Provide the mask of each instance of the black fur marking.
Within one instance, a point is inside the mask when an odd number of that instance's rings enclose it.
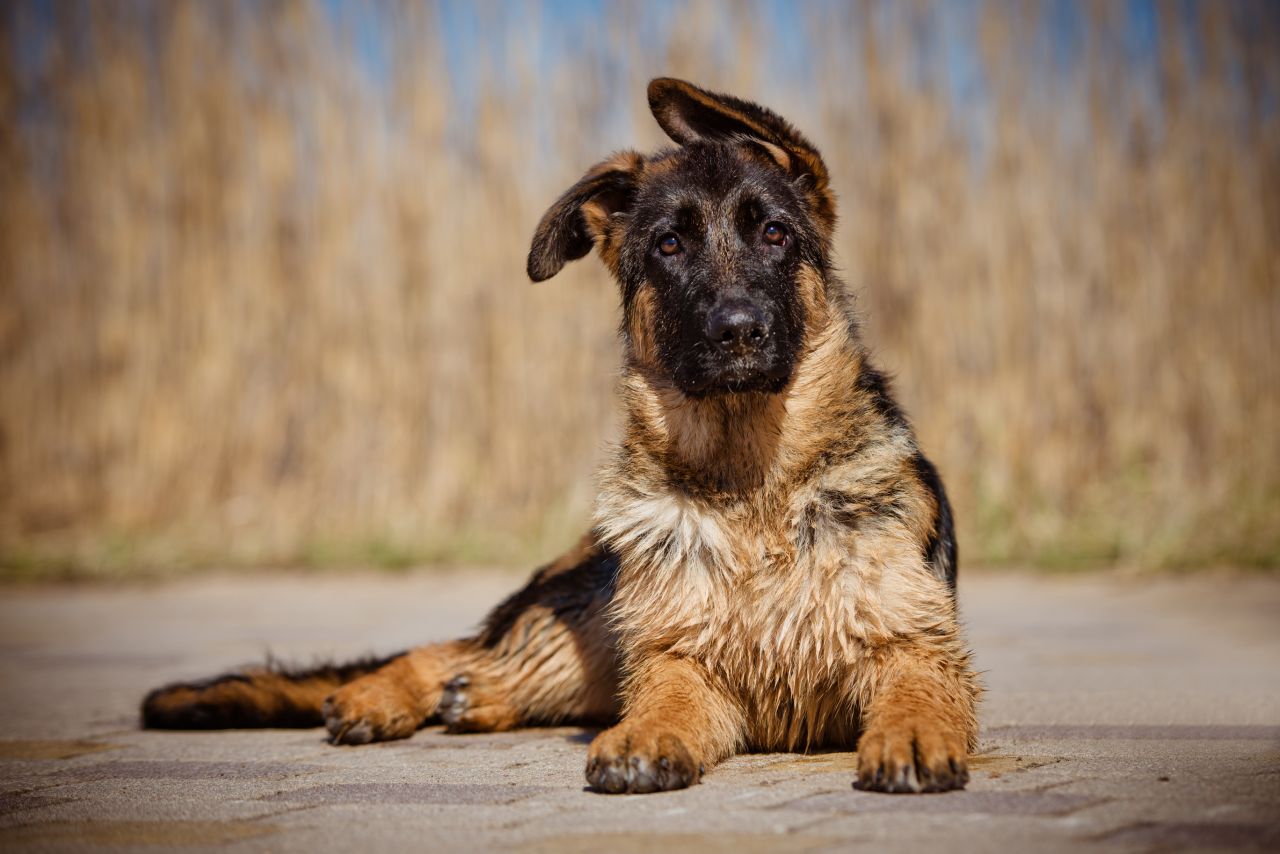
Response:
[[[936,575],[946,581],[954,593],[958,574],[958,548],[955,535],[952,510],[942,482],[935,466],[921,453],[917,452],[912,461],[915,471],[934,498],[937,509],[933,527],[934,533],[925,544],[925,558]]]
[[[373,656],[364,657],[344,664],[323,663],[302,668],[298,668],[282,664],[274,660],[268,661],[268,666],[274,674],[283,675],[291,681],[299,681],[307,679],[318,679],[326,681],[333,681],[343,684],[373,672],[381,668],[406,654],[406,649],[393,654],[379,657]]]
[[[320,707],[294,703],[273,681],[282,679],[290,683],[315,682],[331,684],[333,689],[377,670],[405,654],[401,652],[390,656],[365,658],[341,665],[325,663],[307,668],[291,668],[270,660],[260,671],[226,674],[202,680],[173,683],[151,691],[144,699],[141,709],[142,727],[150,729],[171,729],[194,730],[277,727],[282,728],[306,728],[323,725]],[[230,684],[247,685],[252,691],[266,692],[274,702],[266,708],[249,693],[217,692],[219,688]],[[192,692],[195,696],[188,702],[178,705],[166,700],[167,695],[182,691]]]
[[[876,411],[885,419],[886,423],[899,428],[910,428],[906,416],[892,396],[890,379],[884,373],[864,363],[857,377],[857,387],[866,393]]]
[[[549,607],[557,620],[571,622],[585,611],[595,600],[609,597],[617,570],[617,560],[609,551],[599,550],[590,554],[576,566],[554,573],[548,566],[538,570],[527,585],[510,596],[489,613],[476,640],[487,649],[494,649],[510,634],[520,617],[532,606]],[[533,626],[525,626],[526,635]]]
[[[821,513],[818,506],[811,504],[805,507],[796,532],[795,541],[797,553],[801,555],[809,553],[816,545],[817,528],[821,520]]]
[[[867,483],[857,492],[825,490],[820,493],[820,500],[830,518],[838,524],[851,528],[857,528],[860,521],[889,517],[900,519],[904,518],[906,510],[901,492],[895,486],[878,483]]]
[[[857,491],[826,489],[819,492],[818,500],[805,508],[797,526],[794,539],[797,552],[803,555],[815,547],[821,530],[825,525],[855,531],[868,522],[873,526],[878,519],[894,518],[905,519],[906,508],[901,491],[896,486],[886,483],[866,483]]]

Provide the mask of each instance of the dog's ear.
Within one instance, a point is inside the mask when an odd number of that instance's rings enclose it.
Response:
[[[528,276],[537,283],[556,275],[568,261],[576,260],[585,256],[596,242],[607,238],[609,216],[628,208],[633,200],[644,158],[636,152],[622,152],[593,167],[545,212],[535,231],[527,262]]]
[[[810,200],[816,214],[830,226],[835,219],[835,200],[829,186],[829,172],[819,152],[803,135],[777,114],[759,105],[730,96],[709,92],[684,81],[672,78],[658,78],[651,81],[648,88],[649,106],[657,122],[672,140],[683,146],[702,140],[732,142],[754,141],[797,182]]]

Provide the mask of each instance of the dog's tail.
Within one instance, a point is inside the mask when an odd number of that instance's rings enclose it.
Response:
[[[315,727],[323,724],[322,706],[326,698],[340,686],[379,669],[405,653],[382,658],[367,658],[343,665],[327,664],[304,669],[287,668],[275,662],[199,681],[175,683],[153,690],[142,700],[141,715],[143,728],[157,729],[214,729],[274,727],[289,728]]]

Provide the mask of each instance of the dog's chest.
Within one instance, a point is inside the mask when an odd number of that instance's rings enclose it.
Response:
[[[661,496],[614,509],[605,526],[622,562],[613,610],[624,649],[663,650],[698,660],[719,677],[748,693],[760,688],[805,692],[819,691],[845,673],[869,642],[887,631],[881,567],[863,558],[857,533],[815,517],[802,499],[765,512],[750,505],[727,511],[675,497]]]

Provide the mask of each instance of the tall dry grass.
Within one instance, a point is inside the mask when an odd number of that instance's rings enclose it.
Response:
[[[971,20],[948,4],[618,6],[566,35],[554,8],[481,6],[482,39],[461,59],[447,51],[438,8],[404,3],[332,16],[324,5],[156,3],[10,6],[0,44],[0,543],[7,570],[99,570],[226,562],[525,558],[563,545],[587,518],[592,469],[612,426],[617,292],[592,261],[534,289],[522,277],[527,239],[544,205],[610,148],[658,143],[641,95],[647,77],[667,72],[766,101],[797,121],[826,152],[843,203],[838,255],[868,317],[868,332],[953,493],[968,561],[1187,563],[1280,561],[1280,353],[1280,25],[1265,5],[1160,6],[1153,55],[1133,56],[1117,6],[1091,6],[1065,60],[1053,31],[1060,8],[980,4]],[[981,82],[976,95],[953,84],[965,67]],[[387,25],[371,52],[367,17]]]

